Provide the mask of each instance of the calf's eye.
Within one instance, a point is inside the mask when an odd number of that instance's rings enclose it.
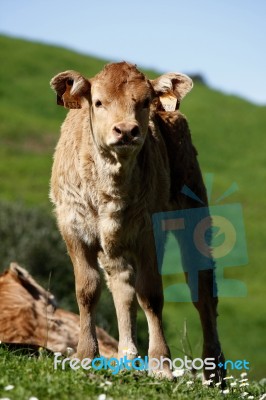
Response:
[[[102,106],[102,102],[99,100],[98,99],[95,103],[95,107],[99,108],[100,107]]]

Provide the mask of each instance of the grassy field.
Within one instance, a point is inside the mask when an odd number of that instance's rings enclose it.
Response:
[[[7,351],[3,346],[0,350],[0,368],[5,369],[6,373],[0,375],[0,396],[11,400],[36,398],[40,400],[55,399],[66,400],[93,399],[104,400],[119,399],[124,400],[147,399],[151,400],[172,399],[180,400],[221,399],[225,398],[238,400],[242,398],[253,399],[261,398],[265,390],[265,382],[251,382],[248,375],[237,379],[232,376],[227,379],[227,387],[222,391],[220,386],[210,387],[201,383],[201,378],[187,373],[179,377],[173,382],[157,380],[148,376],[146,372],[122,371],[118,374],[114,374],[109,370],[104,371],[80,370],[73,371],[68,365],[65,370],[59,369],[54,369],[53,357],[46,354],[42,351],[38,356],[22,355],[20,351],[13,352]]]
[[[219,328],[221,339],[226,357],[233,360],[245,359],[250,362],[249,376],[253,379],[260,379],[266,377],[265,349],[266,345],[265,298],[264,282],[266,278],[265,261],[266,226],[265,189],[266,168],[265,146],[266,107],[257,106],[234,96],[229,96],[213,90],[201,84],[196,84],[192,92],[184,99],[181,109],[189,119],[193,140],[199,152],[199,158],[203,172],[215,174],[212,195],[210,201],[211,206],[235,181],[240,189],[218,204],[240,203],[243,208],[246,237],[249,260],[246,265],[228,266],[224,272],[226,278],[244,282],[248,294],[244,297],[221,297],[219,308]],[[0,116],[0,199],[12,202],[21,201],[28,207],[35,206],[41,207],[51,214],[51,206],[48,200],[48,191],[53,149],[58,138],[60,125],[66,113],[62,107],[57,107],[55,96],[49,88],[49,81],[56,73],[68,69],[75,69],[88,76],[92,76],[101,69],[105,61],[78,54],[68,50],[0,36],[1,57]],[[183,325],[186,319],[194,357],[200,355],[202,342],[198,317],[192,305],[188,303],[165,302],[164,319],[167,338],[174,357],[180,356]],[[93,382],[93,377],[89,382],[80,384],[76,376],[68,372],[55,374],[51,374],[51,360],[30,360],[5,354],[5,358],[12,371],[12,364],[21,363],[21,370],[32,371],[27,374],[32,376],[31,387],[36,388],[36,397],[40,390],[48,390],[48,381],[57,381],[54,391],[59,390],[60,375],[65,376],[66,386],[80,387],[88,397],[87,390],[94,390],[94,396],[102,392],[99,388],[89,389]],[[167,398],[174,388],[168,383],[153,386],[156,398]],[[177,268],[177,272],[164,277],[165,289],[170,285],[184,282],[183,276]],[[12,375],[6,367],[0,381],[2,385],[12,384]],[[114,390],[115,384],[110,389],[110,396],[116,398],[124,396],[122,387]],[[174,259],[175,248],[168,251],[168,262]],[[43,376],[42,387],[38,388],[36,376]],[[141,377],[136,389],[144,386],[145,379]],[[185,398],[195,398],[190,394],[184,393]],[[148,76],[155,77],[155,72],[147,72]],[[126,376],[121,379],[128,383],[130,377]],[[141,315],[141,326],[145,326]],[[109,379],[103,375],[101,380]],[[138,393],[133,391],[132,397]]]

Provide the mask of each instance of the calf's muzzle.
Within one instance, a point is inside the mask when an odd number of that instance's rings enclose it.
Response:
[[[121,123],[116,123],[112,128],[112,133],[114,140],[114,144],[118,145],[121,144],[130,144],[136,142],[140,135],[140,131],[139,127],[136,123],[132,122],[119,122]]]

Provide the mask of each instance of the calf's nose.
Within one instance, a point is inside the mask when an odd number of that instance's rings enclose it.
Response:
[[[113,127],[113,132],[117,139],[122,139],[126,137],[130,139],[132,139],[140,135],[140,131],[138,126],[136,123],[130,122],[122,122],[115,124]]]

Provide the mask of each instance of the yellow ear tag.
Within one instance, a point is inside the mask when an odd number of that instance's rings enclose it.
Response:
[[[70,93],[73,85],[72,83],[71,85],[66,82],[66,90],[62,97],[64,103],[64,107],[66,108],[73,109],[81,109],[80,98],[79,96],[74,96]]]
[[[173,95],[169,94],[165,94],[161,96],[160,97],[160,101],[165,111],[174,111],[176,110],[177,102],[177,98]]]

